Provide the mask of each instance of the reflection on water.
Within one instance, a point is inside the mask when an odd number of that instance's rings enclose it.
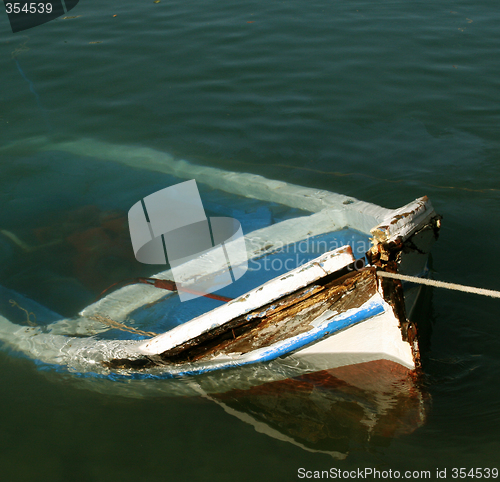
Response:
[[[394,437],[413,432],[425,422],[425,395],[417,386],[412,372],[388,360],[371,362],[312,373],[289,379],[264,384],[248,390],[233,390],[225,393],[212,395],[211,399],[221,404],[227,412],[254,426],[256,430],[276,438],[290,442],[310,451],[328,453],[337,458],[345,458],[352,449],[368,448],[372,445],[387,445]]]
[[[328,454],[337,459],[345,459],[351,451],[369,451],[374,448],[389,445],[394,439],[412,433],[425,423],[429,405],[429,397],[414,372],[386,359],[304,374],[301,366],[287,366],[277,361],[257,366],[236,368],[198,376],[165,380],[143,379],[117,379],[83,378],[61,373],[45,372],[46,376],[57,383],[64,380],[77,387],[112,395],[139,398],[161,397],[204,398],[222,407],[226,413],[254,427],[257,432],[308,451]]]

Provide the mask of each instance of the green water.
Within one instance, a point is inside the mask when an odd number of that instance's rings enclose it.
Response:
[[[426,193],[443,219],[442,234],[432,253],[436,279],[500,290],[498,270],[500,147],[499,137],[500,37],[498,4],[491,2],[415,2],[181,1],[142,2],[81,0],[70,16],[15,35],[11,33],[6,14],[0,14],[0,204],[3,217],[30,224],[38,215],[20,217],[38,199],[54,200],[41,184],[21,191],[15,187],[40,174],[40,145],[26,140],[43,135],[50,141],[90,138],[137,147],[150,147],[200,164],[262,175],[292,183],[339,192],[394,209]],[[0,351],[0,478],[6,481],[128,480],[211,481],[298,480],[298,469],[360,468],[369,467],[406,470],[499,467],[500,400],[499,301],[435,289],[427,318],[432,330],[423,355],[427,389],[433,401],[425,425],[409,435],[354,445],[346,460],[338,460],[262,434],[206,399],[158,397],[133,399],[75,385],[66,375],[38,370],[32,362]],[[120,181],[104,166],[97,175],[112,192],[118,192]],[[80,192],[66,192],[60,208],[79,202]],[[98,204],[103,197],[96,192],[89,201]],[[16,148],[1,150],[14,141]]]

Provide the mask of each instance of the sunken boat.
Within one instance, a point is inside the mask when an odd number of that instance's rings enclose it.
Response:
[[[1,296],[44,322],[31,327],[16,321],[8,309],[0,313],[0,339],[10,350],[35,360],[39,366],[51,367],[88,378],[136,383],[144,389],[144,380],[159,384],[169,379],[191,379],[206,393],[223,393],[233,390],[244,390],[267,383],[320,373],[358,380],[370,385],[373,373],[393,373],[395,377],[407,377],[418,372],[420,365],[418,327],[412,320],[412,313],[418,302],[420,287],[403,287],[399,281],[376,276],[379,270],[427,277],[429,252],[439,233],[440,220],[426,196],[397,209],[388,209],[341,194],[294,185],[252,174],[232,172],[182,161],[150,149],[130,149],[125,146],[114,146],[94,140],[47,144],[45,151],[90,157],[128,169],[145,170],[170,177],[170,182],[195,179],[200,187],[204,204],[218,214],[222,206],[230,206],[229,215],[241,221],[244,237],[220,242],[232,256],[229,268],[228,259],[208,250],[203,256],[186,260],[175,279],[179,292],[167,292],[154,286],[173,279],[173,268],[159,272],[149,278],[153,283],[128,285],[111,292],[71,316],[63,316],[43,305],[43,300],[3,287]],[[218,291],[219,299],[198,297],[182,304],[178,293],[190,293],[202,280],[214,286],[214,278],[227,274],[231,269],[233,281]],[[20,239],[14,233],[4,233],[11,241]],[[243,266],[237,278],[233,273]]]

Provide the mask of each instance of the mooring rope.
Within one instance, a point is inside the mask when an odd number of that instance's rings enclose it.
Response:
[[[500,291],[479,288],[452,283],[445,282],[423,278],[399,274],[382,271],[377,271],[377,275],[381,277],[396,279],[429,286],[459,291],[497,298],[500,298]]]
[[[21,306],[14,300],[10,299],[9,302],[13,307],[16,307],[25,312],[27,317],[26,323],[30,326],[34,327],[37,326],[36,321],[36,317],[35,313],[29,311]],[[31,315],[33,315],[34,319],[34,321],[31,320]]]
[[[148,337],[154,337],[158,335],[157,333],[140,330],[126,325],[122,323],[116,321],[112,319],[105,315],[96,314],[90,317],[89,318],[109,326],[118,330],[127,332],[137,334]]]

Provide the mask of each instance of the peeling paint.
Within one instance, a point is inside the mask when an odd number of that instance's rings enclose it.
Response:
[[[361,306],[369,300],[377,290],[377,281],[374,268],[366,268],[359,271],[351,271],[346,274],[338,273],[327,276],[272,303],[244,316],[240,316],[197,337],[169,350],[154,358],[161,365],[177,364],[208,361],[221,355],[236,356],[266,347],[306,332],[315,328],[315,320],[327,310],[334,309],[335,313],[326,319],[331,319],[337,315]],[[136,360],[128,367],[126,360],[115,360],[110,362],[114,368],[127,368],[139,369],[143,366]],[[144,357],[148,360],[142,362],[145,368],[149,368],[154,357]]]
[[[429,253],[425,246],[431,244],[438,239],[441,222],[441,216],[435,215],[425,225],[418,228],[407,237],[400,236],[390,241],[383,241],[387,238],[383,227],[378,227],[372,231],[374,238],[374,246],[365,254],[370,264],[386,271],[397,273],[404,264],[404,257],[414,253],[421,255],[426,259]],[[421,366],[417,326],[408,319],[405,308],[403,287],[400,281],[392,279],[385,278],[380,281],[385,300],[392,306],[399,321],[403,341],[410,344],[416,368],[420,370]],[[394,217],[396,223],[402,217],[409,216],[413,213],[405,213]],[[428,237],[427,243],[422,242],[421,247],[416,239]]]

